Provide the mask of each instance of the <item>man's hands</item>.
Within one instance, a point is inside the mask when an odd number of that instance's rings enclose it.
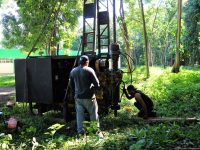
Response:
[[[126,92],[126,88],[124,86],[123,88],[123,92],[125,93]]]
[[[123,87],[123,92],[126,93],[126,88],[127,90],[125,83]]]

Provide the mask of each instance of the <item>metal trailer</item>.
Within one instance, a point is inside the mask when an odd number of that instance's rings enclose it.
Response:
[[[122,72],[119,68],[118,64],[120,52],[119,46],[116,42],[115,0],[113,0],[113,39],[111,45],[110,32],[110,25],[109,4],[110,0],[93,0],[93,2],[84,0],[83,5],[83,29],[82,46],[81,55],[84,54],[89,56],[90,61],[90,65],[95,71],[99,79],[101,87],[97,94],[97,100],[99,107],[99,114],[108,113],[110,107],[113,111],[116,116],[117,112],[120,108],[120,84],[122,80]],[[29,56],[25,59],[15,59],[15,64],[16,97],[16,102],[25,102],[29,103],[31,114],[36,107],[39,114],[54,109],[63,111],[65,120],[70,120],[73,112],[75,112],[74,103],[74,99],[68,85],[69,74],[73,67],[77,66],[78,64],[79,55],[75,56],[45,56],[31,57]]]

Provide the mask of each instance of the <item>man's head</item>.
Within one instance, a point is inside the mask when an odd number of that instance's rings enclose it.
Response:
[[[89,65],[89,60],[88,56],[84,55],[82,55],[79,60],[80,65],[84,66],[88,65],[87,66]]]
[[[127,88],[128,93],[131,94],[129,93],[133,93],[137,90],[133,85],[129,85]]]

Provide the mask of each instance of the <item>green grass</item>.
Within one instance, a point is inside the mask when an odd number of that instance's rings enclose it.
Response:
[[[118,117],[114,117],[112,110],[109,115],[100,118],[102,132],[104,133],[104,138],[100,139],[94,135],[84,136],[78,139],[75,130],[76,122],[74,121],[66,123],[63,127],[57,123],[57,121],[53,120],[51,116],[60,115],[62,114],[50,112],[41,117],[37,116],[29,116],[27,105],[17,104],[12,111],[3,105],[0,110],[4,111],[6,117],[14,115],[20,120],[21,126],[17,133],[13,133],[6,129],[2,122],[0,122],[0,150],[4,142],[4,146],[8,146],[8,149],[87,149],[96,149],[100,150],[109,149],[130,149],[134,150],[141,149],[181,149],[200,148],[200,123],[188,123],[183,121],[175,122],[168,122],[148,123],[140,118],[140,120],[135,117],[137,111],[135,107],[133,107],[134,100],[128,100],[123,97],[121,104],[121,108],[118,113]],[[133,74],[133,83],[137,88],[141,90],[152,98],[155,104],[156,109],[159,116],[168,117],[193,117],[200,118],[200,70],[195,68],[194,70],[191,68],[181,68],[181,72],[177,74],[170,73],[170,68],[165,69],[159,68],[150,68],[151,77],[146,80],[145,75],[144,68],[140,67]],[[123,79],[126,83],[130,83],[130,76],[124,75]]]
[[[5,76],[0,76],[0,87],[8,87],[16,85],[15,84],[15,79],[14,75],[3,75]]]

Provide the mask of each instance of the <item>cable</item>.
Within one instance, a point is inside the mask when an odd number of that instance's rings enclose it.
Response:
[[[125,87],[125,83],[122,79],[121,81],[123,84],[123,89]],[[121,100],[123,95],[124,95],[124,91],[123,91],[120,97]]]
[[[131,70],[130,64],[128,60],[128,59],[125,54],[121,53],[122,57],[123,55],[127,61],[128,65],[128,66]],[[132,73],[134,71],[132,70],[128,71],[130,72],[122,72],[125,73]]]
[[[128,63],[129,68],[131,69],[132,68],[128,59],[127,56],[130,58],[131,58],[132,62],[133,62],[134,62],[133,58],[129,55],[127,53],[123,54],[125,53],[120,53],[120,55],[124,56],[126,59]],[[122,72],[125,73],[130,73],[131,74],[130,78],[131,76],[131,84],[133,80],[132,78],[132,74],[135,69],[135,66],[134,69],[130,70],[130,72]],[[133,64],[134,64],[135,63],[133,63]]]

